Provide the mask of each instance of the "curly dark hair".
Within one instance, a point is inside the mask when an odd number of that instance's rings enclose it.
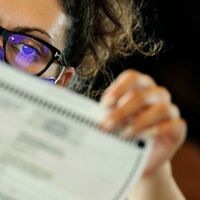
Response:
[[[134,52],[138,52],[146,56],[153,56],[162,48],[162,42],[155,42],[150,38],[145,36],[139,7],[134,4],[133,0],[59,0],[67,16],[70,16],[71,22],[71,27],[66,31],[67,35],[66,46],[64,53],[64,59],[68,65],[76,68],[76,71],[80,79],[86,80],[89,78],[93,77],[99,72],[105,71],[105,67],[108,62],[116,59],[114,58],[127,56],[133,54]]]

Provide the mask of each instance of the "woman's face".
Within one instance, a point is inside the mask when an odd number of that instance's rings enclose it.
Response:
[[[69,20],[60,6],[57,0],[0,0],[0,26],[10,31],[23,31],[28,28],[28,32],[27,33],[45,41],[62,51],[64,47],[64,38],[65,34],[66,26],[69,26]],[[3,40],[1,38],[0,43],[0,47],[2,47]]]

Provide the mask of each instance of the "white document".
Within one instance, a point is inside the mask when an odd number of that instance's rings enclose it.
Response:
[[[97,103],[84,97],[65,90],[54,87],[44,82],[33,77],[14,70],[8,66],[0,64],[0,69],[0,200],[125,200],[127,195],[141,175],[148,158],[149,153],[152,143],[149,139],[138,138],[132,141],[127,141],[120,139],[117,135],[105,133],[98,128],[98,124],[106,113]]]

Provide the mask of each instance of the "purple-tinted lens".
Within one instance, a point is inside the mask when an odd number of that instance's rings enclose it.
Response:
[[[15,44],[19,44],[21,41],[26,39],[27,37],[28,36],[18,35],[12,35],[9,39],[10,42],[15,45]]]
[[[0,61],[3,61],[4,63],[5,59],[4,56],[5,58],[5,53],[3,48],[0,48]]]
[[[53,77],[49,77],[51,78],[42,78],[40,79],[48,82],[53,85],[56,83],[56,79]]]
[[[17,34],[13,34],[15,35],[10,36],[7,43],[6,48],[6,57],[9,63],[22,69],[30,73],[35,74],[36,74],[43,70],[47,65],[51,59],[52,58],[52,54],[50,50],[47,46],[40,42],[30,37],[22,35]]]

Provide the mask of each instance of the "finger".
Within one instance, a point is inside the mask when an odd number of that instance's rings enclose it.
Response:
[[[154,87],[154,88],[147,90],[143,92],[134,93],[130,91],[120,99],[118,104],[106,118],[102,123],[103,130],[104,129],[108,131],[112,131],[117,128],[122,124],[129,118],[133,116],[140,111],[146,107],[156,104],[161,103],[166,103],[170,102],[170,96],[168,92],[164,88],[160,87]]]
[[[145,75],[133,70],[127,70],[118,77],[114,82],[104,93],[101,99],[101,104],[106,107],[110,107],[114,105],[119,98],[129,90],[131,89],[138,88],[142,89],[143,88],[148,88],[152,87],[156,85],[152,78],[148,77],[150,76]]]
[[[162,123],[157,126],[153,127],[155,136],[154,134],[155,141],[153,149],[147,166],[145,172],[146,175],[152,174],[155,171],[166,161],[171,159],[177,150],[182,145],[186,138],[187,126],[184,120],[179,118],[174,120],[168,121]]]
[[[123,133],[122,137],[127,138],[131,138],[136,136],[134,135],[136,135],[149,127],[153,126],[167,120],[171,120],[175,119],[180,118],[180,114],[179,110],[176,105],[171,104],[161,103],[162,104],[157,104],[147,109],[140,114],[139,114],[132,120],[133,121],[129,120],[129,123],[125,129]]]

